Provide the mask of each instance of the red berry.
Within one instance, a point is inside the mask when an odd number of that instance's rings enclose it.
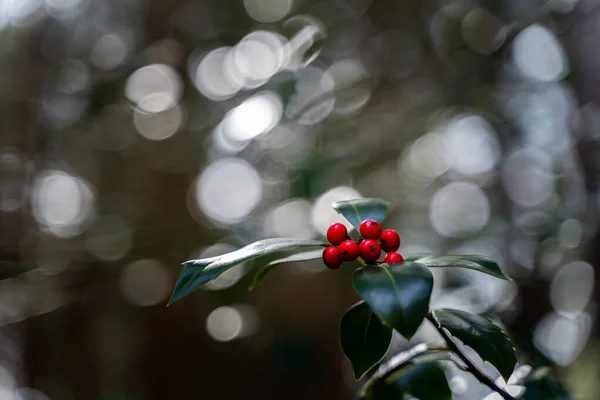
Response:
[[[381,254],[381,248],[379,244],[374,240],[370,239],[366,239],[361,242],[359,246],[360,250],[360,254],[363,259],[367,262],[373,262],[377,260]]]
[[[380,241],[382,250],[386,252],[394,252],[399,249],[400,245],[400,237],[396,230],[388,229],[383,231]]]
[[[359,245],[355,242],[351,240],[346,240],[339,245],[339,250],[340,256],[343,261],[351,261],[355,260],[359,257],[360,253]]]
[[[328,228],[327,233],[327,240],[333,245],[338,245],[342,243],[346,239],[348,234],[347,229],[343,224],[339,223],[334,223]]]
[[[386,263],[399,263],[404,261],[402,255],[396,252],[389,252],[385,257],[383,261]]]
[[[322,258],[326,266],[330,269],[336,269],[341,266],[342,262],[338,248],[334,246],[329,246],[323,251]]]
[[[382,228],[379,222],[369,219],[362,222],[359,229],[360,233],[363,238],[368,239],[378,240],[382,233]]]

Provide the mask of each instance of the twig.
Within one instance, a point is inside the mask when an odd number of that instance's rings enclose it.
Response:
[[[501,395],[506,400],[516,400],[515,398],[503,389],[498,386],[491,378],[486,375],[464,354],[451,337],[444,330],[441,325],[431,313],[426,317],[435,327],[444,339],[449,347],[468,367],[468,371],[478,379],[482,383]]]

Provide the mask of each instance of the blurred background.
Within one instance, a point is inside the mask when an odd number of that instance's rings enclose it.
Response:
[[[496,316],[516,342],[522,363],[556,366],[556,373],[580,399],[597,399],[600,379],[600,346],[597,328],[600,188],[600,0],[0,0],[0,400],[292,399],[350,399],[358,387],[337,343],[338,322],[344,310],[358,299],[349,282],[350,266],[333,273],[317,262],[287,265],[268,276],[258,290],[248,293],[252,265],[239,266],[178,303],[164,308],[184,260],[222,254],[264,237],[319,238],[337,217],[329,205],[336,200],[377,196],[394,204],[385,226],[397,229],[403,238],[400,252],[473,253],[491,256],[515,280],[511,283],[468,271],[437,270],[433,306],[452,307]],[[469,377],[451,378],[455,399],[478,399],[487,393]],[[436,341],[436,337],[426,325],[412,341]],[[409,344],[396,336],[393,351]]]

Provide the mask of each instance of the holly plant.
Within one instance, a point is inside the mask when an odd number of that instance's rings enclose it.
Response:
[[[531,370],[523,377],[523,367],[518,368],[515,349],[508,336],[501,328],[485,317],[454,309],[431,309],[430,302],[434,281],[431,268],[464,268],[508,280],[496,262],[484,256],[466,255],[399,254],[400,236],[392,229],[383,230],[382,224],[388,211],[388,203],[379,199],[357,199],[333,203],[333,208],[347,220],[358,233],[349,231],[344,224],[337,223],[330,226],[327,232],[327,241],[279,238],[261,240],[224,255],[185,262],[169,303],[173,303],[230,269],[242,263],[275,253],[296,251],[291,255],[272,261],[259,268],[249,289],[254,290],[270,271],[286,263],[306,261],[321,258],[326,266],[333,270],[338,269],[345,261],[357,266],[352,275],[352,285],[362,300],[349,308],[341,318],[339,335],[341,348],[351,364],[355,379],[363,382],[357,399],[392,399],[417,398],[423,400],[452,399],[444,370],[446,363],[453,363],[459,368],[470,373],[493,391],[492,398],[538,400],[566,400],[571,398],[563,388],[546,373]],[[407,339],[411,339],[425,320],[431,323],[445,341],[446,346],[434,348],[420,344],[394,355],[387,355],[394,330]],[[475,351],[482,360],[493,365],[501,376],[492,380],[465,352],[465,345]],[[383,251],[387,253],[380,262]]]

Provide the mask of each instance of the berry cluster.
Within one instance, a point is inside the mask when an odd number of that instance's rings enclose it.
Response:
[[[357,243],[349,238],[347,229],[343,224],[339,223],[332,224],[328,229],[327,234],[327,239],[331,245],[324,250],[322,256],[324,262],[327,267],[331,269],[336,269],[340,267],[344,261],[354,261],[360,257],[367,263],[375,263],[381,256],[382,250],[388,253],[382,261],[386,263],[398,263],[403,261],[403,258],[397,251],[400,245],[400,237],[396,231],[391,229],[383,230],[380,224],[376,221],[369,219],[362,222],[359,228],[361,237]]]

